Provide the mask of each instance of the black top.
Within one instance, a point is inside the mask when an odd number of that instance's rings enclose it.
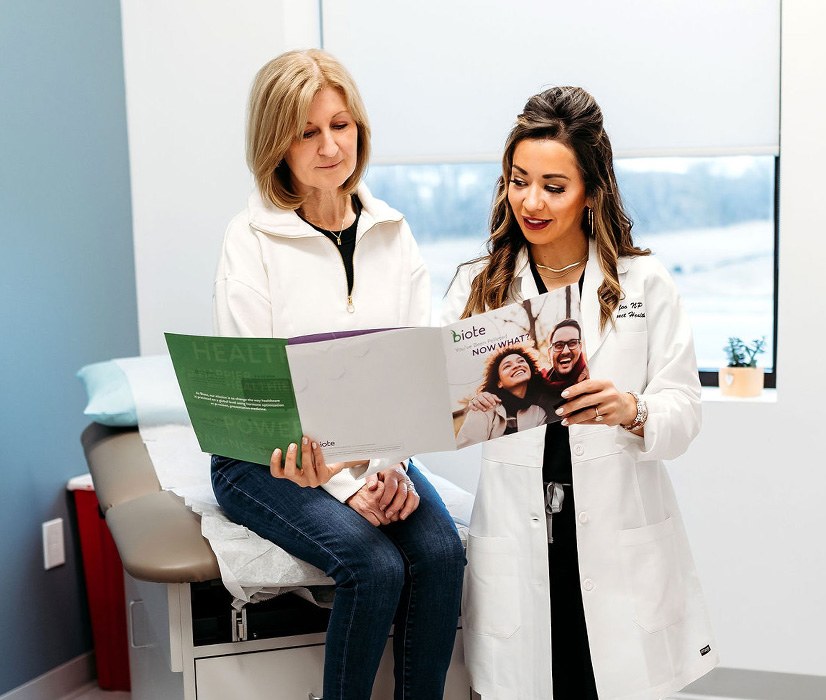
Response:
[[[348,227],[342,230],[339,237],[338,233],[320,227],[306,220],[300,213],[296,212],[300,218],[333,242],[341,255],[345,270],[347,283],[347,293],[349,297],[352,293],[354,278],[354,272],[353,261],[356,242],[356,233],[362,207],[360,201],[356,195],[351,195],[353,208],[356,215],[354,222]]]
[[[543,456],[543,483],[552,481],[565,484],[573,484],[572,467],[569,438],[569,431],[567,427],[562,425],[560,421],[556,420],[547,424],[545,436],[545,444]],[[531,272],[539,292],[543,294],[548,291],[532,259],[530,263]],[[584,270],[578,281],[579,289],[581,295],[584,279]]]

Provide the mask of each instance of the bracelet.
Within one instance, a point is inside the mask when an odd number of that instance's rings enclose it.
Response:
[[[625,425],[621,424],[622,428],[629,431],[634,431],[642,427],[645,423],[648,417],[648,410],[647,405],[642,397],[636,392],[631,391],[626,393],[630,393],[636,401],[637,413],[632,423]]]

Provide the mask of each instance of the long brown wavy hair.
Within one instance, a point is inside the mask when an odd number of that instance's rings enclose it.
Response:
[[[502,160],[502,173],[497,182],[489,224],[490,234],[487,244],[488,254],[464,264],[486,263],[473,281],[462,318],[506,305],[513,282],[517,255],[527,244],[509,204],[507,196],[515,148],[524,139],[548,139],[557,141],[573,150],[585,184],[586,193],[593,201],[593,226],[589,229],[585,210],[583,210],[583,230],[596,240],[597,253],[604,280],[598,291],[600,306],[600,329],[613,320],[613,313],[623,295],[618,279],[617,268],[618,257],[648,255],[651,250],[637,248],[633,243],[631,233],[633,224],[623,206],[613,167],[613,151],[603,124],[602,112],[593,97],[582,88],[568,86],[550,88],[530,98],[508,136]]]

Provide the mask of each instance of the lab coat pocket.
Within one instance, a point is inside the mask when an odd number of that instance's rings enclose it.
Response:
[[[618,331],[615,336],[619,347],[625,350],[644,350],[647,345],[647,334],[646,330],[633,330],[623,329],[622,331]]]
[[[519,627],[518,612],[516,566],[517,559],[515,543],[507,537],[481,537],[469,534],[467,548],[467,564],[463,593],[463,624],[476,634],[504,638],[512,636]]]
[[[685,594],[680,567],[673,520],[668,518],[662,522],[638,528],[619,531],[619,542],[624,569],[633,600],[635,621],[649,633],[657,632],[680,621],[685,613]]]
[[[588,357],[591,378],[611,378],[621,389],[642,392],[646,384],[648,357],[648,332],[629,329],[624,326],[620,329],[619,324],[617,330],[608,333],[603,343],[592,356]]]

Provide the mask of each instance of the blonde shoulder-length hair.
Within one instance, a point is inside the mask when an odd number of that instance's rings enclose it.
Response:
[[[355,170],[342,186],[343,194],[350,194],[355,191],[367,166],[370,150],[370,130],[365,108],[354,80],[341,63],[327,52],[315,49],[286,52],[264,65],[256,75],[251,89],[248,114],[246,152],[248,165],[264,200],[282,209],[295,210],[303,204],[303,197],[297,193],[284,157],[290,147],[304,133],[312,100],[323,88],[330,87],[340,92],[356,124],[358,132],[357,157]]]

